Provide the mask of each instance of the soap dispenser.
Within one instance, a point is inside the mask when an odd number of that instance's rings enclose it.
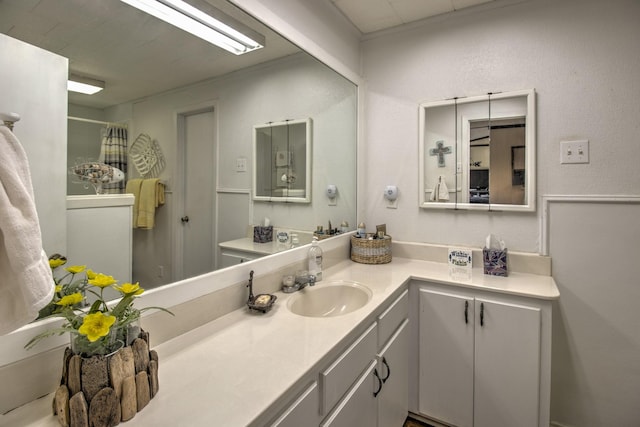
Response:
[[[309,274],[315,276],[315,281],[318,282],[322,280],[322,263],[323,253],[322,249],[318,244],[318,238],[314,237],[312,241],[311,247],[308,254],[308,270]]]

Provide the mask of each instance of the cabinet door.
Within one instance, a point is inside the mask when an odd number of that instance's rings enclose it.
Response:
[[[424,289],[420,289],[419,338],[419,412],[446,423],[462,427],[473,426],[474,324],[474,310],[473,297],[467,297]]]
[[[324,420],[320,427],[352,427],[356,426],[377,427],[377,414],[376,407],[377,401],[374,395],[374,391],[378,389],[379,382],[374,375],[377,363],[376,361],[372,361],[363,374],[336,407],[334,411]]]
[[[274,427],[308,427],[317,426],[319,421],[319,393],[317,383],[314,381],[282,414],[271,426]]]
[[[477,299],[475,303],[476,315],[474,405],[475,427],[537,427],[539,412],[540,342],[541,315],[540,309],[513,304]]]
[[[378,427],[402,427],[408,412],[408,343],[409,335],[408,320],[405,320],[398,329],[378,356],[378,371],[384,382],[381,390],[377,397],[378,401]]]

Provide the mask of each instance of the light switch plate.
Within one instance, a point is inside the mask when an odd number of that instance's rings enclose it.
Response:
[[[589,163],[589,140],[576,140],[574,141],[561,141],[560,146],[561,153],[560,158],[560,164],[580,164]]]

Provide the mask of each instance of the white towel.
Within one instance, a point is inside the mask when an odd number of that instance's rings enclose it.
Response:
[[[430,201],[449,201],[449,192],[445,182],[444,176],[441,175],[438,177],[438,181],[433,190],[430,197]]]
[[[35,206],[31,178],[26,153],[13,133],[6,126],[0,126],[0,335],[4,335],[28,323],[36,318],[40,309],[52,300],[54,289],[54,283],[47,257],[42,247],[41,231]]]

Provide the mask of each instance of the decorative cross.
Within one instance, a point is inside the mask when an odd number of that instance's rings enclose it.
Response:
[[[451,146],[444,147],[444,140],[440,140],[436,142],[436,148],[430,149],[429,152],[430,156],[438,156],[438,167],[445,167],[445,161],[444,154],[451,154],[452,150]]]

